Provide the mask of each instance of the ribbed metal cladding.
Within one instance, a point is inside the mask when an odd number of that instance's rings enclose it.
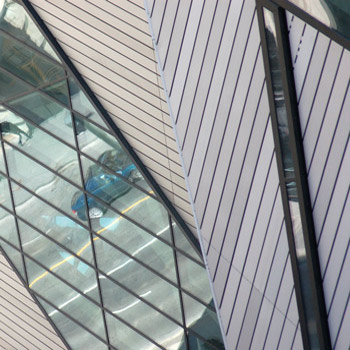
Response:
[[[209,270],[211,277],[228,349],[302,349],[300,328],[278,177],[260,41],[254,0],[216,1],[192,0],[164,1],[160,0],[146,1],[167,92],[186,174]]]
[[[39,349],[62,350],[67,349],[39,308],[38,306],[21,282],[16,274],[3,255],[0,252],[0,280],[1,284],[0,291],[0,349],[12,350],[29,349]]]
[[[63,49],[128,141],[190,228],[195,232],[192,210],[189,200],[178,151],[161,82],[143,2],[140,0],[132,2],[124,0],[118,2],[101,0],[95,1],[82,0],[54,1],[30,0],[31,3]]]

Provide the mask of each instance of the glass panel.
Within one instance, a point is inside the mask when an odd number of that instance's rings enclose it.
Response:
[[[20,249],[18,239],[17,229],[16,228],[14,216],[6,211],[0,207],[0,226],[1,228],[0,233],[0,237],[2,237],[5,241],[9,242],[15,246],[19,249]]]
[[[42,55],[8,35],[0,31],[0,41],[1,45],[0,64],[1,66],[22,79],[36,87],[53,82],[64,77],[65,73],[62,67],[56,64]]]
[[[72,185],[24,155],[20,152],[10,147],[7,147],[6,151],[9,173],[10,177],[18,181],[29,189],[36,193],[39,196],[45,199],[69,215],[73,215],[72,208],[71,199],[78,190],[78,188]],[[85,202],[82,202],[83,208],[85,210]]]
[[[13,210],[12,205],[9,188],[8,182],[7,178],[3,176],[0,173],[0,204],[12,211]],[[15,187],[16,189],[16,184]]]
[[[3,151],[1,143],[0,144],[0,171],[2,171],[5,175],[6,171],[4,159]],[[1,174],[0,173],[0,182],[2,178]],[[0,139],[1,141],[1,137]]]
[[[131,255],[136,257],[160,273],[176,283],[176,276],[174,260],[173,249],[164,243],[133,224],[129,221],[113,212],[109,213],[107,212],[103,218],[91,220],[93,228],[97,234],[101,235],[106,239],[120,247]]]
[[[110,343],[118,349],[127,350],[144,349],[148,349],[154,350],[161,349],[125,325],[120,321],[112,316],[106,312],[106,319],[109,336]]]
[[[302,292],[302,297],[304,301],[304,306],[311,349],[319,349],[319,344],[318,340],[315,316],[312,301],[312,294],[306,258],[306,254],[302,222],[301,221],[301,216],[295,181],[287,184],[287,189],[290,213],[292,222],[293,233],[298,265],[300,279]]]
[[[36,197],[19,187],[13,194],[16,206],[16,214],[24,219],[39,230],[50,236],[64,246],[73,251],[79,256],[86,261],[91,262],[92,260],[91,244],[90,235],[88,231],[69,218],[63,215],[59,212]]]
[[[23,151],[43,163],[54,171],[59,173],[73,181],[81,187],[82,187],[81,178],[78,163],[77,152],[68,147],[59,141],[8,110],[0,107],[0,114],[4,120],[17,126],[21,130],[14,134],[4,133],[3,136],[4,140],[15,146],[20,146]]]
[[[180,305],[178,289],[168,283],[158,276],[116,249],[98,237],[94,237],[94,242],[98,266],[98,268],[113,279],[143,298],[147,300],[161,310],[180,322],[182,322]]]
[[[68,81],[69,85],[69,89],[71,100],[72,105],[72,109],[73,109],[82,115],[92,120],[100,125],[105,128],[108,129],[107,125],[105,123],[96,111],[92,105],[89,100],[72,77],[69,77]]]
[[[282,158],[285,176],[288,178],[294,177],[294,168],[291,150],[289,144],[289,131],[286,108],[285,104],[285,100],[282,82],[281,67],[280,67],[275,23],[273,13],[265,8],[264,9],[264,15],[266,35],[269,58],[271,72],[271,76],[276,110],[279,136],[282,154]]]
[[[177,258],[180,277],[181,284],[182,288],[183,288],[197,297],[207,304],[210,304],[212,297],[207,274],[205,268],[192,261],[180,253],[178,251],[176,254]]]
[[[192,246],[189,241],[181,230],[174,221],[172,224],[174,236],[175,246],[185,252],[192,257],[198,261],[202,263],[201,259],[200,258]]]
[[[46,267],[48,270],[52,271],[80,290],[82,293],[87,295],[99,302],[99,295],[97,285],[95,270],[79,259],[71,254],[66,250],[56,244],[20,220],[18,221],[23,251]],[[36,281],[45,277],[47,273],[37,278]]]
[[[70,111],[53,101],[39,92],[35,92],[15,100],[8,104],[15,110],[15,111],[27,118],[35,124],[38,125],[54,134],[68,143],[75,146],[74,134],[72,128],[71,115]]]
[[[67,86],[67,82],[66,80],[62,80],[62,81],[55,84],[50,85],[42,89],[42,91],[43,91],[52,97],[59,101],[63,103],[68,107],[70,106],[69,103],[68,90]]]
[[[331,28],[332,28],[346,36],[348,38],[350,38],[350,24],[349,20],[350,10],[350,2],[346,0],[314,0],[311,5],[307,1],[301,0],[288,0],[290,1],[312,16],[314,17],[324,24]]]
[[[5,253],[12,263],[17,271],[21,276],[25,281],[25,272],[24,272],[22,256],[20,252],[9,245],[1,239],[0,240],[0,244]]]
[[[38,92],[34,92],[34,93],[27,95],[15,100],[8,104],[10,106],[17,112],[34,123],[51,132],[73,146],[75,146],[74,136],[70,111],[42,94]]]
[[[32,88],[28,85],[16,78],[8,74],[4,71],[0,69],[0,101],[2,102],[10,98],[26,92],[29,92]],[[3,132],[7,132],[3,129],[8,127],[2,123],[1,122],[0,126]]]
[[[45,310],[64,338],[71,348],[73,350],[91,349],[98,350],[108,350],[107,345],[103,343],[95,337],[90,333],[70,319],[53,307],[45,302],[40,297],[36,297]]]
[[[206,342],[196,336],[191,332],[190,331],[188,336],[189,340],[189,349],[192,350],[225,350],[225,348],[221,340],[215,339],[217,338],[211,339]]]
[[[1,16],[0,23],[0,28],[11,34],[20,40],[24,41],[27,44],[47,55],[59,61],[60,61],[48,43],[30,17],[22,6],[16,2],[11,0],[2,0],[0,4],[0,12]]]
[[[94,125],[85,120],[82,119],[75,115],[75,121],[78,137],[78,142],[80,150],[95,160],[104,165],[105,167],[97,166],[95,170],[101,170],[106,168],[113,173],[117,173],[132,182],[149,191],[149,187],[129,157],[124,151],[116,139],[111,135]],[[90,166],[92,165],[85,161],[85,178],[88,178],[90,174]]]
[[[186,322],[187,327],[195,332],[211,343],[217,344],[217,346],[220,350],[220,346],[224,349],[220,328],[218,323],[216,314],[212,311],[203,305],[199,303],[195,300],[183,293],[182,292]]]
[[[182,332],[182,328],[177,325],[154,309],[149,306],[142,301],[118,286],[110,280],[103,278],[101,282],[102,295],[105,307],[111,311],[111,312],[127,322],[134,327],[154,340],[154,341],[168,349],[170,344],[176,348],[175,343],[181,341]]]
[[[92,332],[105,340],[106,336],[101,309],[83,296],[71,288],[53,275],[42,268],[40,266],[30,259],[25,257],[25,260],[29,282],[29,287],[50,302],[57,308],[70,315],[75,320],[81,323]]]

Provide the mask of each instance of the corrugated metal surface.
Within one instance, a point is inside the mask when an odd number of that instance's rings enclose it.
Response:
[[[36,303],[21,282],[3,255],[0,252],[0,349],[7,350],[21,350],[25,349],[32,350],[40,349],[61,350],[66,348],[38,307]]]
[[[99,0],[94,1],[82,0],[56,1],[52,0],[31,0],[32,4],[56,39],[115,122],[180,214],[190,227],[194,227],[192,211],[189,201],[178,151],[159,74],[145,11],[141,0],[132,2],[124,0],[113,1]]]
[[[318,248],[322,276],[332,344],[335,349],[349,349],[350,341],[348,334],[350,327],[350,233],[349,229],[350,225],[350,178],[349,174],[350,164],[350,93],[349,89],[350,79],[350,53],[323,35],[289,14],[289,22],[300,29],[295,33],[291,32],[290,37],[292,50],[297,56],[294,62],[294,72],[297,88],[297,93],[309,183]]]
[[[219,307],[223,327],[227,337],[227,349],[275,349],[302,349],[297,310],[282,207],[267,96],[255,5],[254,0],[218,1],[150,1],[146,0],[171,108],[171,115],[175,121],[177,138],[182,154],[184,166],[213,285]]]

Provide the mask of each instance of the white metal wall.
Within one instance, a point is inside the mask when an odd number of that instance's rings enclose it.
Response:
[[[48,321],[43,315],[41,311],[29,293],[19,280],[16,274],[8,263],[4,256],[0,252],[0,349],[7,350],[21,350],[25,349],[30,350],[39,349],[62,350],[67,349],[60,339],[57,335]]]
[[[156,46],[168,96],[173,120],[196,217],[219,309],[228,349],[302,349],[301,336],[286,236],[269,112],[257,19],[254,0],[217,1],[189,0],[146,0]]]
[[[116,1],[98,0],[70,0],[66,1],[44,0],[31,0],[32,4],[58,42],[127,139],[180,214],[190,227],[194,228],[193,215],[189,201],[180,160],[162,87],[146,16],[142,0],[133,1],[121,0]]]
[[[295,57],[294,62],[294,73],[296,84],[304,147],[318,248],[331,338],[333,348],[341,350],[350,348],[350,338],[348,333],[350,328],[350,201],[349,193],[350,189],[350,92],[349,88],[350,80],[350,52],[346,50],[289,13],[288,18],[289,24],[298,29],[290,32],[291,49]]]

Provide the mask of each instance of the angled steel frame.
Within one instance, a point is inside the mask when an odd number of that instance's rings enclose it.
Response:
[[[330,349],[331,345],[326,308],[325,307],[324,295],[317,248],[308,183],[304,154],[303,143],[300,125],[294,80],[285,10],[291,11],[307,23],[313,25],[316,21],[312,17],[304,13],[300,16],[300,9],[296,8],[288,3],[287,7],[283,7],[287,2],[283,0],[272,1],[268,0],[256,0],[259,25],[270,108],[280,183],[290,255],[291,259],[295,290],[304,349]],[[285,171],[275,96],[275,87],[273,83],[272,70],[269,53],[264,15],[264,9],[269,10],[273,15],[276,32],[278,59],[282,81],[282,90],[284,94],[284,100],[289,132],[289,149],[291,153],[294,170],[293,178],[287,177]],[[290,199],[287,186],[294,182],[296,187],[296,200],[300,213],[300,220],[302,227],[302,235],[306,259],[306,268],[301,268],[301,261],[297,254],[296,237],[293,230],[293,219],[290,206]],[[317,28],[327,35],[331,34],[338,39],[338,42],[342,40],[337,33],[320,23],[317,23]],[[316,335],[310,329],[310,322],[316,322]],[[306,294],[306,288],[311,294],[311,301]]]

